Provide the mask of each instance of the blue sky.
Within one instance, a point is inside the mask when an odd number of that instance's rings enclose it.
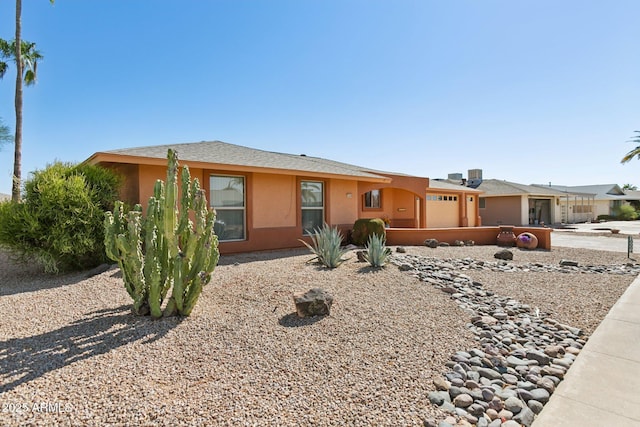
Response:
[[[640,185],[639,160],[621,166],[619,160],[636,145],[629,141],[640,128],[640,55],[639,1],[564,1],[458,0],[454,1],[306,0],[218,1],[172,0],[58,0],[52,7],[47,0],[23,1],[23,38],[37,43],[45,58],[39,65],[37,86],[25,88],[23,170],[30,172],[56,160],[79,162],[98,151],[138,146],[214,140],[287,153],[303,153],[373,168],[436,178],[479,167],[486,177],[518,182],[569,185],[615,183]],[[14,68],[0,82],[0,117],[13,128]],[[9,193],[14,152],[12,144],[0,150],[0,192]],[[14,0],[0,0],[0,38],[12,39],[14,30]]]

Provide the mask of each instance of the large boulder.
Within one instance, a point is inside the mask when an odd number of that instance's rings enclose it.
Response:
[[[385,224],[383,220],[379,218],[375,218],[371,219],[358,219],[355,223],[351,235],[352,243],[359,246],[365,246],[372,234],[377,234],[386,240],[386,235]]]
[[[327,292],[320,288],[314,288],[304,293],[294,294],[293,297],[296,308],[297,315],[300,317],[311,317],[321,315],[329,315],[331,306],[334,298]]]

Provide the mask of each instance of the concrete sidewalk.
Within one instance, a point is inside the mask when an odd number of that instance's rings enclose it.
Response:
[[[640,426],[640,276],[632,283],[591,336],[565,377],[533,424],[534,427],[582,426],[587,427],[620,426]]]
[[[594,332],[561,383],[534,422],[533,427],[566,427],[640,426],[640,276],[634,280]],[[621,240],[613,237],[594,236],[587,239],[606,239],[586,241],[588,248],[594,249],[609,250],[606,243],[598,246],[598,242]],[[554,242],[557,233],[552,235],[552,245],[557,246]],[[582,239],[572,241],[577,245]],[[585,236],[566,236],[573,238]]]

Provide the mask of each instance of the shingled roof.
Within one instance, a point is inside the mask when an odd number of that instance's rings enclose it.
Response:
[[[193,162],[275,169],[280,169],[336,175],[341,175],[380,180],[389,178],[379,174],[384,172],[345,163],[304,155],[296,155],[256,149],[218,141],[202,141],[204,142],[161,145],[113,150],[94,154],[89,160],[97,157],[101,154],[106,154],[147,158],[166,159],[168,149],[176,150],[181,161]]]
[[[488,179],[483,181],[477,188],[485,193],[484,196],[490,197],[493,196],[510,196],[523,195],[548,196],[562,196],[567,194],[563,192],[549,187],[543,187],[532,185],[526,185],[502,180]]]

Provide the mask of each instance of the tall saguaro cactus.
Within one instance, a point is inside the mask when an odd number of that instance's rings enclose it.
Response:
[[[142,207],[138,205],[125,215],[121,201],[117,201],[113,212],[105,213],[105,244],[107,256],[118,263],[122,271],[125,288],[134,301],[133,312],[139,315],[151,314],[154,318],[172,315],[189,316],[203,288],[211,279],[211,275],[219,259],[218,240],[213,230],[215,212],[208,208],[205,194],[196,178],[192,182],[188,168],[184,166],[181,174],[180,201],[178,210],[178,157],[175,151],[169,149],[166,187],[160,179],[154,185],[154,195],[149,199],[146,217],[142,218]],[[161,307],[170,288],[172,292],[163,312]],[[189,218],[195,218],[195,225]]]

